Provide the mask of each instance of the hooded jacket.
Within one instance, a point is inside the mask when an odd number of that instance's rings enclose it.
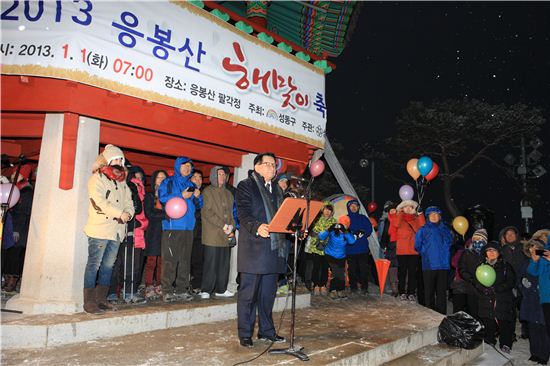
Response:
[[[515,272],[518,283],[525,274],[527,269],[528,264],[528,260],[523,253],[523,247],[519,240],[519,239],[512,243],[505,242],[505,235],[507,231],[512,230],[516,233],[516,238],[520,238],[519,237],[519,233],[517,228],[513,226],[509,226],[502,229],[499,234],[499,241],[502,245],[501,254],[505,261],[511,265]]]
[[[162,170],[157,170],[151,174],[151,186],[153,191],[146,194],[144,202],[144,211],[149,221],[149,225],[145,235],[146,246],[145,255],[150,256],[161,256],[161,251],[162,221],[166,216],[164,210],[156,205],[156,201],[158,200],[158,187],[155,191],[155,185],[156,179],[159,173],[163,172],[167,178],[168,174]]]
[[[334,224],[327,230],[322,232],[318,235],[319,240],[328,240],[327,246],[325,248],[325,254],[337,259],[342,259],[346,257],[347,249],[350,246],[347,244],[352,244],[356,243],[355,237],[350,232],[346,230],[344,233],[336,234],[334,230]]]
[[[218,170],[225,170],[220,166],[215,166],[211,169],[210,176],[210,185],[204,189],[202,194],[203,200],[203,205],[201,210],[202,230],[202,243],[207,246],[220,247],[228,247],[228,236],[223,230],[224,225],[230,225],[235,227],[235,221],[233,217],[234,195],[224,186],[218,186]]]
[[[423,215],[410,214],[406,214],[402,212],[398,212],[390,222],[391,225],[394,229],[396,234],[397,248],[397,255],[418,255],[414,248],[414,243],[416,234],[421,227],[425,224],[425,219]]]
[[[314,225],[306,244],[305,252],[324,256],[325,252],[317,248],[317,244],[319,240],[318,235],[322,232],[329,229],[333,225],[337,224],[337,220],[332,214],[329,218],[325,218],[322,209],[319,218],[314,223]],[[329,206],[333,209],[332,204],[328,203],[323,207]]]
[[[159,198],[164,207],[171,198],[178,197],[182,198],[182,193],[187,189],[191,187],[196,187],[190,179],[193,173],[193,164],[191,159],[183,156],[177,158],[174,164],[174,175],[166,178],[159,188]],[[178,219],[166,218],[162,221],[163,230],[193,230],[195,225],[195,202],[193,194],[189,198],[185,199],[187,206],[187,210],[184,216]],[[182,176],[180,172],[180,166],[188,162],[191,162],[192,168],[190,174],[186,176]],[[199,207],[202,207],[203,202],[202,195],[198,197]]]
[[[446,224],[440,220],[438,223],[433,223],[428,220],[426,224],[420,228],[416,235],[414,246],[415,250],[421,255],[422,261],[422,270],[450,270],[450,254],[452,242],[452,234]],[[429,212],[426,210],[426,216],[429,216]]]
[[[353,244],[346,247],[346,254],[351,255],[369,253],[369,245],[368,238],[371,234],[373,230],[371,222],[368,217],[358,212],[354,213],[351,211],[350,206],[353,204],[359,205],[359,202],[356,200],[351,200],[347,202],[347,208],[348,216],[350,220],[349,230],[352,235],[357,235],[362,232],[363,234],[362,238],[357,238]]]
[[[144,211],[145,186],[143,180],[136,177],[138,171],[145,178],[145,174],[142,168],[134,166],[129,169],[127,180],[127,183],[132,191],[135,208],[135,215],[132,220],[133,227],[134,247],[138,249],[142,249],[146,248],[145,233],[148,227],[149,221]]]
[[[530,260],[527,270],[528,273],[538,278],[539,282],[540,298],[540,303],[550,303],[550,261],[546,259],[541,256],[537,262]],[[550,242],[545,245],[545,250],[550,250]]]

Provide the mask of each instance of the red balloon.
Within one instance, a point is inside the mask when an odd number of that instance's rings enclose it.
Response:
[[[377,207],[377,203],[373,201],[374,202],[370,202],[367,206],[367,209],[368,213],[374,213],[372,212],[376,211]]]
[[[324,172],[325,168],[325,165],[323,161],[321,160],[317,160],[310,165],[309,170],[312,176],[315,177],[319,176],[320,175]]]
[[[433,166],[431,171],[424,177],[427,181],[430,181],[436,178],[439,172],[439,167],[437,163],[433,162]]]
[[[187,204],[183,198],[179,197],[174,197],[167,201],[166,205],[165,210],[168,216],[173,219],[178,219],[182,217],[186,214],[187,210]]]

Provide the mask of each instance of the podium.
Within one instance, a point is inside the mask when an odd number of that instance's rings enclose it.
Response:
[[[294,344],[295,333],[296,297],[296,274],[298,251],[298,241],[303,232],[307,234],[308,228],[311,222],[310,217],[315,218],[323,206],[322,202],[296,198],[286,198],[269,224],[269,231],[279,233],[294,233],[294,252],[293,265],[292,288],[291,317],[291,323],[290,344],[288,348],[284,349],[275,349],[269,350],[269,354],[284,354],[291,355],[303,361],[308,361],[309,357],[303,351],[303,347]]]

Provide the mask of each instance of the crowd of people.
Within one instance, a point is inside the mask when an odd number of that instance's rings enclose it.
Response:
[[[268,225],[285,197],[302,197],[300,187],[290,184],[286,175],[276,175],[276,156],[271,153],[258,154],[248,177],[239,183],[236,189],[229,184],[230,169],[215,165],[209,172],[210,184],[204,187],[202,171],[195,169],[192,159],[183,156],[176,159],[172,176],[163,170],[153,172],[148,190],[143,169],[126,162],[122,149],[108,144],[94,162],[88,185],[89,204],[88,219],[84,230],[88,238],[88,254],[83,283],[84,310],[93,315],[116,309],[117,302],[138,303],[159,299],[165,302],[231,298],[236,295],[228,289],[231,249],[238,241],[237,264],[239,289],[237,294],[238,334],[242,346],[251,347],[256,319],[259,314],[258,339],[284,343],[284,338],[276,334],[271,311],[277,292],[288,289],[289,263],[298,255],[300,279],[313,296],[326,296],[335,301],[367,295],[369,282],[377,284],[378,279],[369,245],[369,237],[376,236],[390,265],[388,279],[391,295],[402,301],[417,302],[442,314],[448,314],[448,299],[452,304],[452,312],[465,311],[485,325],[485,342],[500,347],[502,352],[509,353],[513,346],[517,320],[521,322],[521,337],[529,338],[532,361],[547,364],[550,353],[550,230],[540,230],[527,240],[521,240],[519,231],[511,226],[503,228],[494,241],[485,228],[478,227],[466,241],[454,233],[444,221],[442,209],[432,206],[422,211],[416,201],[386,202],[378,220],[360,213],[360,203],[354,199],[347,202],[347,215],[335,217],[335,207],[329,202],[325,202],[310,231],[302,250],[294,254],[289,235],[271,232]],[[29,179],[31,168],[24,164],[17,175],[9,176],[22,193],[19,203],[9,210],[3,227],[2,244],[2,271],[4,292],[14,292],[21,276],[31,213],[33,191]],[[172,198],[182,198],[186,204],[186,214],[178,218],[167,216],[166,205]],[[496,274],[495,282],[488,286],[479,281],[476,271],[483,264],[490,266]]]

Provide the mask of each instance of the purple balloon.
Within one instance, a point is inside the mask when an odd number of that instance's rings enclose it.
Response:
[[[1,203],[4,204],[8,202],[10,192],[12,185],[11,183],[5,183],[7,184],[2,184],[0,185],[0,189]],[[16,185],[13,189],[13,191],[11,199],[9,203],[9,208],[11,208],[16,205],[19,200],[20,196],[20,192]]]
[[[414,195],[414,191],[412,187],[409,185],[403,185],[399,190],[399,195],[402,200],[410,200],[412,199]]]

